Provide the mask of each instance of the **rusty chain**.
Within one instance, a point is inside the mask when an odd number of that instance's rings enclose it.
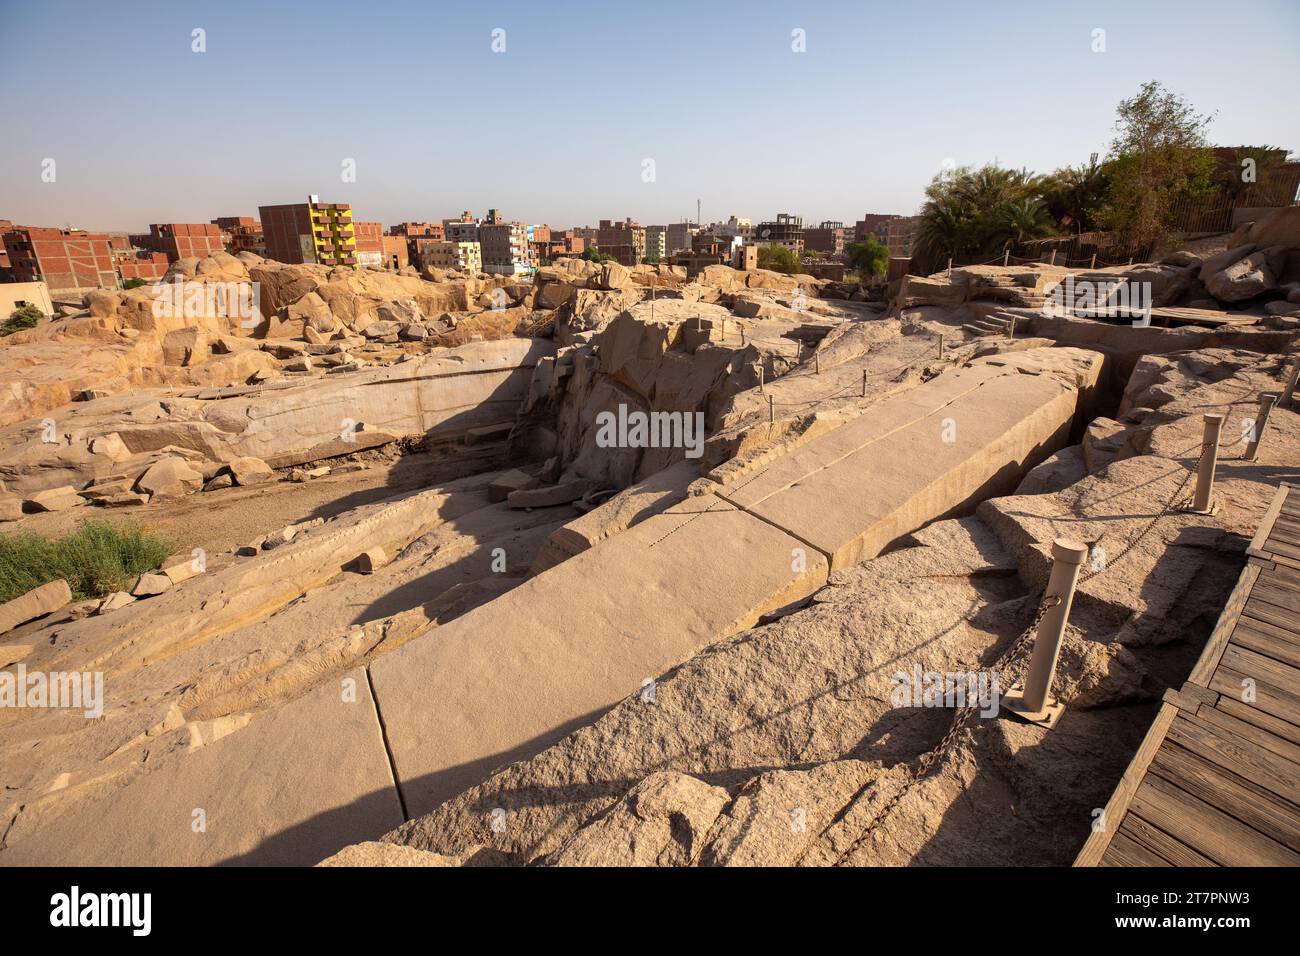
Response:
[[[833,866],[841,866],[856,852],[918,782],[926,777],[951,746],[978,708],[969,704],[957,710],[948,729],[938,743],[919,758],[907,777],[850,846],[836,857]],[[1079,577],[1077,584],[1081,584],[1106,572],[1134,549],[1160,521],[1182,508],[1185,500],[1183,494],[1193,475],[1197,473],[1210,447],[1202,443],[1200,453],[1160,511],[1149,519],[1140,531],[1130,537],[1119,551],[1099,568],[1091,567]],[[1061,598],[1042,596],[1033,619],[995,664],[993,674],[1001,681],[1029,646],[1047,611],[1061,603]],[[865,785],[848,802],[838,819],[859,799],[866,790]],[[811,843],[795,859],[796,865],[811,847]],[[824,837],[834,822],[818,835]],[[1240,442],[1240,438],[1223,447],[1231,447]]]

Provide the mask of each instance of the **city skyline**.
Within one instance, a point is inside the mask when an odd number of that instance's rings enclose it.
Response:
[[[0,160],[0,216],[33,224],[125,232],[156,222],[203,222],[317,194],[385,224],[498,208],[509,218],[563,228],[629,216],[646,225],[693,220],[700,199],[705,223],[735,215],[759,221],[783,212],[850,224],[865,211],[912,215],[933,175],[945,166],[998,162],[1043,173],[1106,151],[1117,102],[1154,77],[1213,119],[1208,133],[1215,143],[1300,147],[1300,115],[1289,101],[1298,73],[1286,44],[1300,22],[1295,6],[1261,2],[1246,7],[1249,21],[1278,27],[1258,32],[1249,96],[1184,54],[1198,40],[1196,6],[1095,4],[1080,12],[1013,3],[995,26],[972,24],[956,5],[948,18],[923,10],[839,4],[796,12],[771,5],[700,8],[671,4],[642,12],[575,4],[561,16],[508,5],[464,11],[395,4],[361,20],[328,3],[306,28],[297,12],[238,3],[180,8],[146,2],[130,5],[146,22],[127,29],[115,9],[54,3],[8,7],[0,49],[11,72],[43,79],[3,106],[9,143]],[[54,182],[43,180],[47,160],[54,160]],[[275,39],[298,31],[301,46]],[[883,38],[863,51],[860,36]]]

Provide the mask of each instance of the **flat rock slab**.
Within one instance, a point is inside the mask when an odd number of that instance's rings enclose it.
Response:
[[[958,513],[986,496],[1011,491],[1026,471],[1065,443],[1080,402],[1080,388],[1045,369],[1039,374],[1027,374],[1024,367],[999,361],[965,367],[876,405],[859,418],[809,441],[756,475],[721,493],[726,499],[799,538],[829,557],[833,571],[878,555],[891,541],[937,518]],[[1085,387],[1095,383],[1101,368],[1101,356],[1077,350],[1039,350],[1056,352],[1049,367],[1059,369],[1058,359],[1067,351],[1077,354]]]
[[[245,864],[250,865],[312,865],[348,843],[368,839],[404,822],[364,670],[357,669],[273,713],[183,758],[168,760],[101,801],[60,818],[35,835],[0,852],[0,865],[120,866]],[[356,699],[344,701],[341,681],[352,681]],[[195,810],[203,810],[206,830],[194,832]]]
[[[753,625],[761,615],[806,597],[826,581],[827,565],[819,554],[772,526],[710,495],[692,498],[605,541],[372,663],[371,677],[409,813],[419,816],[506,763],[531,756],[624,698],[640,693],[643,681],[654,678],[713,643]],[[795,549],[805,549],[806,570],[795,571]]]
[[[71,601],[71,591],[67,581],[60,579],[36,588],[0,606],[0,634],[36,618],[41,617],[65,606]]]

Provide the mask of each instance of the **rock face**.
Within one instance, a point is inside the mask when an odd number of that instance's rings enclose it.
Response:
[[[649,775],[604,816],[570,838],[548,862],[558,866],[683,866],[694,861],[703,847],[711,826],[731,799],[727,791],[681,773],[663,772]]]
[[[1151,429],[1146,451],[1051,490],[986,500],[973,516],[930,523],[894,551],[834,573],[811,606],[713,647],[656,680],[650,696],[634,694],[534,757],[513,763],[384,838],[397,844],[446,855],[486,842],[518,864],[828,865],[840,859],[858,865],[1010,864],[1027,859],[1067,865],[1089,833],[1093,807],[1104,805],[1149,723],[1152,703],[1167,685],[1179,686],[1207,637],[1241,565],[1240,547],[1273,490],[1246,463],[1220,462],[1225,508],[1213,521],[1175,511],[1151,526],[1186,474],[1186,448],[1199,440],[1201,413],[1273,384],[1257,365],[1225,379],[1182,382]],[[942,738],[953,712],[913,707],[894,693],[913,666],[941,674],[995,660],[1029,621],[1048,568],[1049,541],[1064,529],[1109,551],[1117,566],[1080,584],[1053,688],[1072,716],[1050,732],[1007,719],[974,719],[925,781],[907,791],[872,840],[859,840],[899,788],[907,764]],[[1291,444],[1300,433],[1300,419],[1289,413],[1273,424],[1270,464],[1300,461]],[[991,813],[990,803],[1007,804],[1014,812]]]
[[[43,441],[41,427],[31,427],[7,436],[0,434],[0,477],[22,494],[66,484],[80,486],[101,477],[128,474],[134,479],[147,472],[171,445],[187,454],[216,464],[250,456],[276,469],[357,451],[404,436],[460,437],[473,428],[512,422],[527,392],[537,362],[555,354],[555,345],[550,339],[513,339],[472,343],[423,355],[404,363],[238,390],[219,389],[179,398],[146,393],[117,399],[107,407],[95,403],[70,406],[59,422],[74,438],[56,443]],[[89,443],[106,432],[116,434],[129,453],[125,458],[91,453]]]
[[[379,723],[363,671],[356,670],[342,676],[248,728],[221,738],[181,760],[164,763],[115,792],[97,808],[102,827],[88,829],[80,819],[61,817],[38,838],[5,849],[3,863],[13,865],[80,859],[87,865],[214,865],[218,864],[305,865],[322,859],[339,848],[338,835],[350,831],[356,840],[401,822],[402,814],[383,752]],[[237,794],[239,818],[233,805],[222,820],[219,793]],[[205,832],[191,830],[196,808],[207,811]],[[177,826],[158,826],[158,819],[181,821]]]
[[[65,580],[60,579],[46,584],[0,606],[0,633],[4,633],[20,625],[57,610],[68,604],[72,597],[70,587]]]

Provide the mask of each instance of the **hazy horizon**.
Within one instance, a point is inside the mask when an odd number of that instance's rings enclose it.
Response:
[[[1300,148],[1299,68],[1300,5],[1283,2],[1236,4],[1231,17],[1251,27],[1250,73],[1230,70],[1206,42],[1205,25],[1225,12],[1213,3],[1098,3],[1054,10],[1020,0],[989,6],[825,3],[805,12],[782,4],[666,4],[629,10],[582,2],[547,9],[501,3],[444,9],[404,2],[357,8],[327,1],[310,14],[245,2],[178,6],[156,2],[19,4],[3,0],[0,50],[11,80],[2,110],[7,143],[0,160],[0,217],[26,224],[137,232],[156,222],[204,222],[226,215],[257,216],[257,206],[303,201],[309,193],[352,205],[358,219],[394,224],[499,208],[507,218],[565,227],[630,216],[647,225],[694,219],[699,198],[705,223],[735,215],[759,221],[783,212],[851,223],[866,212],[911,214],[943,164],[976,165],[992,161],[1045,173],[1107,151],[1117,103],[1154,78],[1212,119],[1211,142]],[[55,182],[41,181],[44,160],[55,160]],[[206,52],[193,52],[195,29],[203,29]],[[348,159],[355,161],[355,183],[340,177]],[[1105,52],[1093,52],[1096,30],[1105,30]]]

